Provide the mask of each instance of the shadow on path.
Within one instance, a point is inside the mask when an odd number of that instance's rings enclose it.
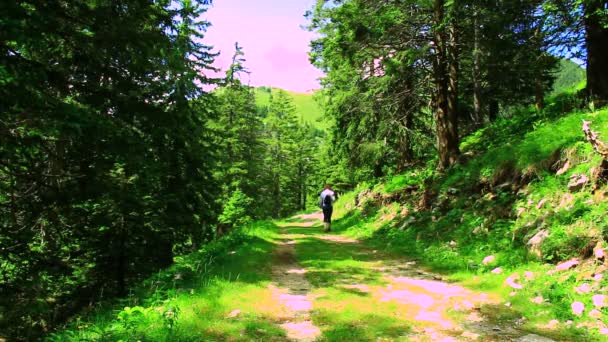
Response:
[[[272,277],[273,283],[269,286],[274,300],[284,307],[287,315],[280,327],[286,331],[288,339],[295,341],[314,341],[321,335],[321,331],[311,322],[310,313],[315,297],[309,294],[312,288],[305,276],[305,271],[298,263],[295,257],[294,239],[303,237],[298,235],[286,234],[283,228],[282,232],[281,241],[275,251],[273,256]]]
[[[295,247],[297,259],[303,268],[298,275],[307,278],[306,293],[313,294],[312,321],[322,330],[324,340],[344,340],[353,339],[358,341],[377,340],[434,341],[552,341],[545,338],[518,330],[516,322],[502,322],[494,321],[482,314],[482,307],[492,310],[505,310],[499,303],[499,299],[487,294],[473,291],[456,284],[442,282],[442,277],[422,269],[416,262],[369,247],[364,242],[338,235],[323,233],[320,226],[319,214],[296,216],[284,225],[285,238],[291,247]]]

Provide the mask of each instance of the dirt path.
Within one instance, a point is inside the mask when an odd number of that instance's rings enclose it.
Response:
[[[284,228],[282,231],[282,241],[275,251],[273,258],[272,277],[274,283],[269,286],[272,293],[273,299],[282,305],[288,316],[283,318],[286,321],[279,326],[287,332],[287,336],[290,340],[299,341],[314,341],[321,335],[321,331],[312,322],[310,316],[310,310],[312,309],[314,297],[310,295],[311,285],[304,276],[305,270],[296,262],[294,244],[296,243],[294,235],[286,234]]]
[[[371,248],[356,240],[333,234],[323,233],[320,228],[319,214],[297,216],[282,228],[283,243],[275,251],[273,273],[275,299],[288,308],[291,317],[280,326],[286,330],[289,339],[299,341],[313,341],[322,336],[324,340],[336,340],[419,341],[512,341],[543,342],[552,340],[517,330],[517,321],[499,321],[482,313],[482,306],[486,310],[504,310],[498,299],[488,294],[471,291],[459,285],[446,283],[441,277],[424,270],[414,261],[403,260]]]

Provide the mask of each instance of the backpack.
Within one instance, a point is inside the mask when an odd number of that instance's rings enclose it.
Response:
[[[331,207],[332,205],[332,196],[328,194],[324,197],[323,204],[323,206],[326,207]]]

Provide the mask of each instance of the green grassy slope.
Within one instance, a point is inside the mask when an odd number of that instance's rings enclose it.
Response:
[[[296,114],[305,121],[320,129],[325,129],[328,123],[323,119],[322,111],[319,105],[314,98],[313,94],[292,92],[286,91],[293,99],[296,110]],[[262,87],[255,88],[256,94],[256,102],[258,106],[268,106],[271,94],[278,91],[278,88]]]
[[[337,230],[349,235],[369,239],[383,248],[420,258],[424,263],[450,274],[452,279],[468,282],[470,286],[501,293],[506,303],[526,317],[526,329],[548,331],[582,340],[608,340],[601,332],[608,326],[608,309],[595,301],[605,295],[608,303],[608,283],[605,272],[604,259],[594,256],[608,247],[608,220],[608,187],[604,181],[593,176],[602,159],[586,140],[581,128],[583,120],[593,121],[592,127],[604,141],[608,141],[608,108],[596,112],[574,111],[563,115],[563,109],[569,107],[563,97],[559,97],[542,113],[529,110],[508,120],[501,120],[465,139],[461,147],[468,160],[443,174],[435,173],[435,161],[423,168],[387,179],[381,184],[360,186],[359,191],[342,197],[335,224]],[[568,184],[582,174],[590,180],[582,189],[571,190]],[[574,259],[580,263],[570,270],[561,270],[555,265]],[[583,313],[577,314],[572,305],[584,307]]]
[[[561,59],[553,86],[552,94],[557,94],[571,90],[576,89],[582,82],[586,80],[586,73],[585,69],[570,60],[566,59]]]

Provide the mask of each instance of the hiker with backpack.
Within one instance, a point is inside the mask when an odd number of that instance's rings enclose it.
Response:
[[[324,232],[329,232],[331,229],[331,218],[333,210],[333,203],[337,199],[337,195],[331,188],[331,184],[325,184],[324,189],[320,194],[319,201],[319,205],[323,211]]]

